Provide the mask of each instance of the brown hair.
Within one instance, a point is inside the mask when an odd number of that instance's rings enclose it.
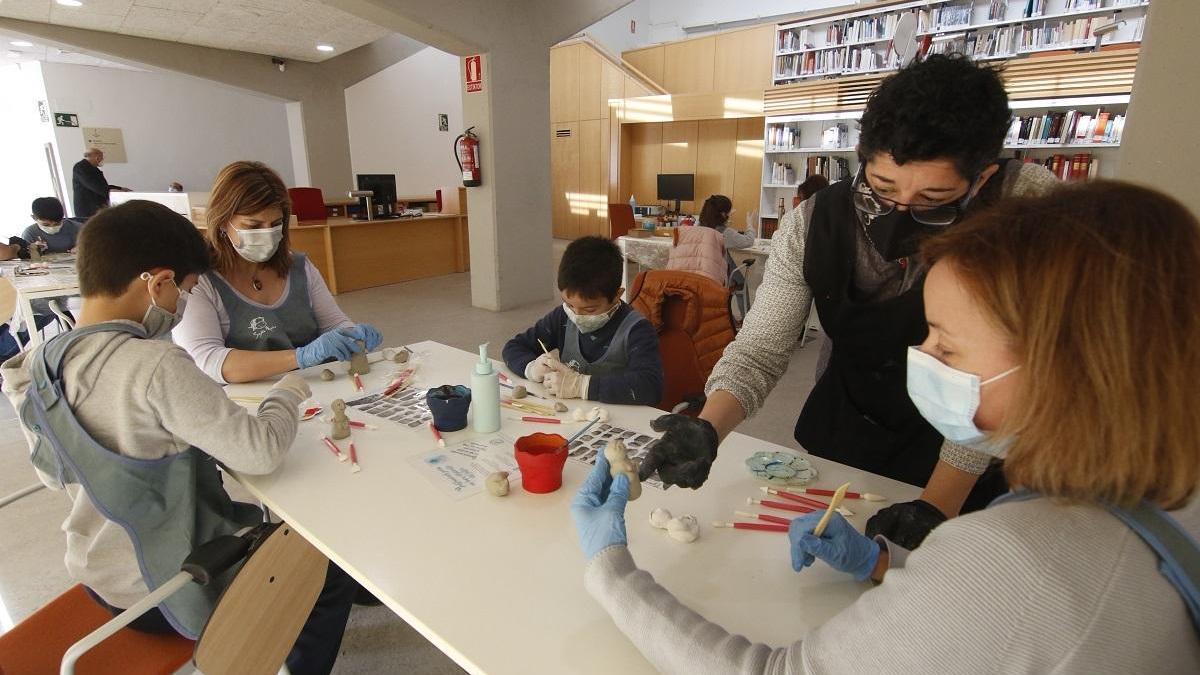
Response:
[[[732,201],[725,195],[716,194],[707,198],[702,207],[699,217],[699,225],[707,227],[716,228],[726,224],[728,214],[732,211]]]
[[[101,209],[87,221],[87,225],[80,231],[76,266],[81,294],[86,298],[99,296],[120,297],[141,274],[156,268],[167,268],[173,270],[176,283],[182,285],[187,275],[205,273],[209,267],[209,252],[196,227],[187,219],[161,204],[142,200],[132,200],[120,205]]]
[[[292,261],[289,230],[290,202],[286,187],[277,173],[261,162],[237,161],[222,168],[214,183],[206,211],[207,237],[215,270],[225,272],[230,270],[239,256],[224,230],[235,215],[250,215],[275,206],[282,210],[283,236],[276,253],[263,264],[272,269],[281,277],[286,276]]]
[[[1014,439],[1004,463],[1010,483],[1055,497],[1131,506],[1143,498],[1169,509],[1185,505],[1200,481],[1200,417],[1195,410],[1194,387],[1200,376],[1200,351],[1192,343],[1200,329],[1200,224],[1178,201],[1153,190],[1121,182],[1099,181],[1083,185],[1065,186],[1044,197],[1005,200],[924,243],[921,251],[930,265],[940,260],[949,263],[987,314],[1008,337],[1025,375],[1000,432]]]
[[[810,176],[797,187],[797,196],[804,200],[810,198],[818,192],[829,185],[828,179],[823,174],[814,174]]]

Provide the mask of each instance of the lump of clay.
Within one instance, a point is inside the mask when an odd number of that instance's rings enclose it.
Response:
[[[588,419],[587,415],[582,408],[576,407],[572,412],[572,416],[573,420],[578,421],[585,421]]]
[[[528,396],[528,392],[526,387],[522,385],[515,385],[512,391],[512,397],[515,399],[522,399]]]
[[[627,457],[627,450],[623,442],[619,437],[609,441],[604,452],[610,467],[610,474],[613,478],[622,473],[627,475],[629,483],[629,501],[635,500],[641,496],[641,486],[636,464]]]
[[[331,406],[334,414],[331,423],[331,428],[330,437],[334,440],[338,440],[347,438],[351,435],[350,430],[349,420],[345,412],[346,405],[343,399],[336,399],[332,401]]]
[[[554,404],[554,408],[556,412],[567,412],[569,407],[560,401],[556,401]]]
[[[485,480],[485,486],[489,493],[495,496],[500,497],[506,496],[509,492],[510,486],[508,476],[508,472],[502,471],[489,474]]]
[[[649,517],[650,524],[654,527],[660,529],[667,529],[669,523],[672,519],[672,515],[669,510],[662,508],[655,508],[650,512]]]
[[[348,370],[349,374],[365,375],[370,373],[370,366],[366,349],[366,343],[362,340],[355,340],[357,351],[351,357]]]
[[[334,373],[330,369],[326,368],[320,372],[320,378],[325,381],[332,381],[335,377]]]
[[[606,408],[595,406],[587,414],[587,420],[598,420],[602,423],[605,423],[609,421],[609,414]]]
[[[685,543],[691,543],[698,539],[699,533],[699,525],[697,519],[691,515],[685,515],[668,520],[666,528],[669,536],[678,541]]]
[[[403,364],[408,362],[412,351],[405,347],[395,353],[392,359],[395,363]]]

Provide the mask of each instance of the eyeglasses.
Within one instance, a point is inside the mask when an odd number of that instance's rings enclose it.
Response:
[[[864,168],[861,166],[852,183],[852,203],[857,210],[868,216],[876,217],[889,214],[898,206],[906,207],[915,221],[926,225],[942,227],[951,225],[960,218],[971,198],[971,188],[960,198],[950,203],[938,205],[904,204],[881,196],[872,188],[866,178]],[[970,182],[971,187],[975,185],[979,177],[977,174]]]

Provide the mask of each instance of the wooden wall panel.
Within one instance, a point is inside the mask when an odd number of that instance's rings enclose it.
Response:
[[[737,120],[737,130],[734,169],[734,186],[732,198],[735,208],[740,214],[740,220],[734,223],[739,229],[744,226],[745,214],[759,210],[763,169],[763,153],[764,117],[742,118]]]
[[[721,194],[733,198],[734,188],[737,123],[736,119],[706,120],[698,122],[697,151],[695,173],[696,213],[701,207],[705,199],[714,194]]]
[[[662,124],[662,157],[660,174],[694,174],[696,170],[698,123],[694,121],[668,122]],[[685,213],[695,213],[696,204],[691,201],[681,201],[681,210]]]
[[[720,93],[766,89],[772,86],[773,50],[776,28],[772,25],[763,25],[748,29],[718,34],[715,38],[715,69],[713,91]]]
[[[664,54],[665,48],[660,46],[621,53],[621,58],[660,86],[664,86]]]
[[[648,123],[646,124],[627,125],[630,130],[630,192],[640,204],[656,203],[657,175],[661,171],[662,151],[662,123]]]
[[[578,113],[578,120],[592,120],[601,118],[603,109],[607,107],[603,102],[602,91],[602,58],[595,50],[586,45],[576,45],[571,48],[578,50],[578,90],[579,94]]]
[[[601,74],[600,93],[601,119],[607,119],[611,116],[608,101],[614,99],[620,99],[624,97],[624,80],[626,76],[620,69],[605,59],[601,59]]]
[[[573,199],[569,200],[571,208],[577,217],[575,237],[599,234],[607,225],[607,199],[606,180],[604,172],[604,150],[602,146],[602,132],[604,123],[598,119],[581,121],[579,127],[579,188]]]
[[[579,128],[579,122],[551,124],[551,166],[552,230],[555,237],[564,238],[573,238],[578,228],[578,216],[572,212],[566,194],[579,192],[580,163]],[[567,132],[561,137],[558,132]]]
[[[550,121],[554,123],[575,121],[579,119],[579,55],[582,48],[580,45],[571,45],[550,50]]]
[[[715,52],[716,36],[701,38],[664,45],[664,64],[663,79],[659,82],[670,94],[697,93],[710,93],[714,91]]]

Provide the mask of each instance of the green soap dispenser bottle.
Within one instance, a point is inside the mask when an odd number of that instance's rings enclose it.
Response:
[[[479,346],[479,358],[471,378],[471,402],[474,431],[482,433],[490,433],[498,431],[500,427],[500,404],[499,375],[487,355],[488,342]]]

